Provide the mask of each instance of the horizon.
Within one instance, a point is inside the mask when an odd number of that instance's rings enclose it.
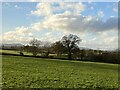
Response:
[[[114,51],[119,50],[119,48],[113,49],[103,49],[95,48],[91,48],[83,47],[79,46],[80,49],[83,50],[81,49],[86,50],[96,50],[109,51]],[[9,44],[0,44],[0,48],[2,45],[19,45],[26,46],[31,44],[27,44],[17,43],[13,43]]]

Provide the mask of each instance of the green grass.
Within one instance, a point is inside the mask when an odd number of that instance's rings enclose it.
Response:
[[[13,50],[0,50],[0,53],[4,53],[13,54],[20,54],[20,51],[15,50],[17,51]],[[67,55],[65,54],[61,55],[63,56],[58,57],[57,54],[49,54],[49,56],[60,58],[67,58]],[[23,51],[24,56],[25,55],[28,55],[33,56],[33,54],[32,53]],[[38,52],[37,56],[41,56],[40,52],[39,54]]]
[[[15,54],[19,54],[19,52],[18,51],[10,50],[0,50],[1,54],[3,52],[4,53],[8,53]]]
[[[27,57],[9,56],[3,56],[3,70],[2,75],[3,83],[3,88],[12,87],[18,88],[19,87],[28,88],[26,87],[33,88],[88,88],[97,90],[102,88],[105,89],[109,89],[107,90],[118,88],[118,65],[116,64],[109,64],[99,63],[87,62],[73,61],[57,60],[47,59],[33,58]]]
[[[10,50],[0,50],[0,53],[4,53],[15,54],[20,54],[20,51]],[[23,51],[24,55],[32,55],[32,53],[24,52]]]

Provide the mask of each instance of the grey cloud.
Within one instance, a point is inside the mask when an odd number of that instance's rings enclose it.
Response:
[[[39,27],[39,30],[41,25],[42,26],[41,29],[47,28],[48,29],[65,31],[69,31],[72,32],[70,31],[74,32],[72,31],[77,32],[100,32],[112,30],[115,29],[113,30],[117,30],[118,25],[117,18],[118,17],[112,17],[111,19],[111,16],[108,20],[104,21],[101,19],[100,19],[97,17],[88,16],[84,17],[80,15],[74,15],[61,14],[57,15],[54,15],[50,17],[49,17],[42,22],[40,22],[40,26],[38,24],[36,27],[36,28]],[[33,24],[33,26],[36,25],[36,24]]]
[[[64,16],[60,16],[58,17],[57,17],[55,21],[51,22],[53,23],[53,22],[58,24],[59,27],[54,27],[57,28],[66,30],[70,31],[68,30],[73,31],[79,31],[83,32],[85,31],[100,32],[110,30],[112,29],[117,30],[118,23],[117,20],[118,22],[117,18],[109,18],[108,20],[104,21],[100,19],[92,17],[87,16],[89,17],[75,16],[66,16],[68,17]],[[72,19],[73,17],[73,21]],[[64,24],[66,25],[63,25]]]

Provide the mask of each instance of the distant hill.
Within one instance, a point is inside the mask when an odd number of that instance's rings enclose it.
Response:
[[[83,47],[79,47],[81,51],[82,50],[90,50],[90,48]]]
[[[6,49],[12,49],[14,47],[20,47],[24,45],[20,44],[2,44],[1,46],[0,44],[0,49],[3,49],[1,48]]]

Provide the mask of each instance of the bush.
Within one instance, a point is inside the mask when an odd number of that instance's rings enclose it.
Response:
[[[24,55],[23,52],[20,52],[20,55]]]

